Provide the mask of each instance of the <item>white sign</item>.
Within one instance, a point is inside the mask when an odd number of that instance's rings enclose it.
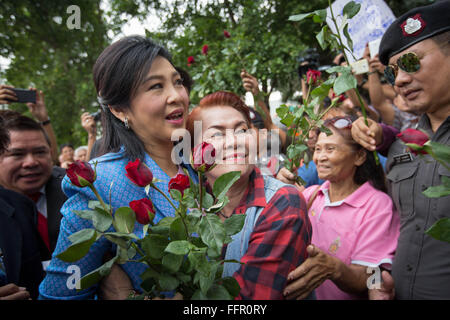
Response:
[[[387,6],[383,0],[354,0],[354,2],[359,3],[361,7],[357,15],[348,21],[348,31],[353,43],[353,53],[346,52],[350,62],[360,59],[363,55],[365,47],[367,43],[381,38],[392,22],[396,19],[391,9]],[[336,0],[332,5],[333,14],[336,19],[338,27],[342,24],[343,16],[342,12],[344,7],[350,0]],[[337,32],[333,22],[332,23],[330,9],[328,8],[327,24],[331,30],[335,33]],[[347,45],[346,38],[341,30],[341,35],[345,44]]]

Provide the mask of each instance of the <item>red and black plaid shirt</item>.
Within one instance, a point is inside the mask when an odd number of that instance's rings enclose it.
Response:
[[[259,217],[251,234],[247,251],[240,261],[244,263],[233,276],[238,282],[241,288],[240,294],[236,299],[268,300],[283,299],[283,291],[287,282],[287,275],[304,261],[307,257],[306,247],[311,243],[312,228],[307,214],[306,201],[299,191],[294,186],[287,186],[280,188],[267,204],[264,191],[264,178],[256,167],[250,178],[250,184],[233,214],[244,214],[249,207],[255,206],[264,208]]]

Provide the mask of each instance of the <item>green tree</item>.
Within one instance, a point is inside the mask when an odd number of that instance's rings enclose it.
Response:
[[[59,143],[68,142],[78,145],[85,143],[87,136],[80,124],[80,117],[82,110],[91,111],[96,110],[96,95],[92,80],[92,67],[99,53],[108,44],[107,27],[100,9],[100,1],[82,0],[75,1],[71,0],[49,1],[16,0],[0,2],[0,54],[5,57],[11,57],[10,67],[0,75],[6,79],[8,84],[18,87],[27,88],[31,86],[36,87],[44,92],[46,105]],[[75,4],[80,10],[80,28],[69,29],[67,22],[75,11],[68,11],[67,7]],[[11,104],[10,108],[25,112],[28,108],[23,104]],[[69,20],[71,28],[75,20]]]

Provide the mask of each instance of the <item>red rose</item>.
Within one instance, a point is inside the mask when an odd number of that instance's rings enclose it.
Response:
[[[82,162],[78,160],[71,164],[70,164],[66,172],[67,175],[73,184],[78,187],[84,187],[88,186],[93,183],[96,179],[96,173],[88,162]]]
[[[152,201],[147,198],[143,198],[143,199],[131,201],[129,204],[130,208],[134,211],[136,215],[136,219],[140,224],[144,225],[148,224],[152,221],[153,221],[155,214],[155,210]]]
[[[223,33],[226,38],[230,38],[231,37],[230,33],[226,30],[224,30]]]
[[[401,139],[404,143],[408,143],[415,144],[422,147],[429,139],[429,137],[423,132],[419,130],[409,128],[397,134],[397,137]],[[417,153],[424,154],[428,153],[424,150],[411,150],[411,152],[417,155]]]
[[[125,168],[127,173],[126,174],[127,177],[135,184],[141,187],[145,187],[151,183],[153,179],[153,175],[149,168],[143,163],[138,159],[137,159],[133,162],[129,162]]]
[[[198,145],[194,148],[193,155],[193,168],[198,171],[204,172],[209,170],[214,164],[215,160],[215,151],[214,147],[210,144],[206,142],[202,142],[204,143]]]
[[[208,54],[209,46],[205,44],[202,48],[202,53],[203,55],[207,55]]]
[[[189,56],[187,60],[188,62],[188,66],[191,66],[194,62],[195,64],[195,60],[193,56]]]
[[[189,188],[190,184],[189,177],[183,174],[178,174],[173,178],[169,181],[169,183],[168,188],[169,192],[173,189],[179,190],[183,196],[185,188],[186,189]]]
[[[312,84],[316,84],[317,80],[321,77],[321,72],[317,70],[313,70],[309,69],[306,74],[307,79],[307,83],[310,85]]]

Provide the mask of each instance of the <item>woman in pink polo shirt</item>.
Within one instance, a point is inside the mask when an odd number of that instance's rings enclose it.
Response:
[[[315,289],[317,299],[333,299],[338,300],[367,298],[368,288],[375,289],[381,280],[381,269],[390,269],[397,244],[399,232],[399,218],[395,211],[391,198],[386,193],[385,177],[381,165],[377,166],[372,153],[364,149],[351,138],[351,118],[341,116],[326,120],[324,125],[332,131],[332,135],[320,134],[316,144],[313,159],[316,164],[319,178],[327,181],[322,186],[310,186],[303,193],[308,203],[310,220],[313,228],[312,243],[308,248],[309,258],[289,275],[290,284],[285,288],[284,294],[289,298],[302,298]]]

